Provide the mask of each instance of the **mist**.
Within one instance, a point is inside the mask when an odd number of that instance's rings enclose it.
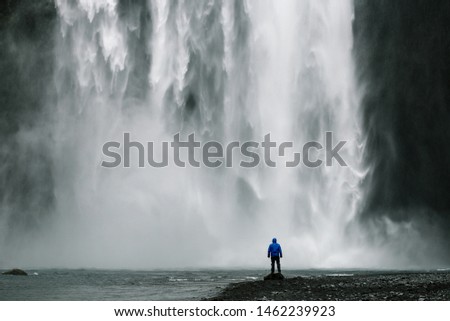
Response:
[[[420,1],[391,4],[362,1],[172,1],[24,1],[7,2],[1,8],[2,73],[0,198],[0,266],[86,268],[172,269],[191,268],[256,268],[265,266],[267,245],[276,236],[283,247],[285,268],[337,268],[410,269],[450,266],[449,208],[449,150],[448,69],[447,4],[426,4]],[[102,145],[109,141],[122,141],[124,131],[141,143],[171,141],[175,133],[194,134],[202,141],[261,141],[268,132],[277,142],[290,141],[299,146],[310,140],[322,141],[327,131],[347,143],[341,154],[349,166],[308,167],[204,168],[102,167]]]

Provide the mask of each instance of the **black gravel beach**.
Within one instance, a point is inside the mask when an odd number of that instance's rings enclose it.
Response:
[[[389,300],[396,301],[410,300],[417,301],[431,300],[436,301],[443,301],[450,300],[450,271],[438,271],[436,272],[405,272],[342,274],[328,274],[317,276],[295,277],[282,280],[254,281],[231,284],[218,295],[210,300],[223,300],[227,301],[236,300],[299,301],[303,300],[312,301],[357,301],[361,300],[366,301],[374,300],[379,301]]]

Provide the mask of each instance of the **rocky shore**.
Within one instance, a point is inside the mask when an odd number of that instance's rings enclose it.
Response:
[[[23,276],[27,276],[28,274],[23,270],[16,268],[14,268],[14,269],[2,272],[2,275],[10,275]]]
[[[303,300],[312,301],[323,301],[327,300],[336,301],[343,300],[347,301],[370,300],[380,301],[389,300],[399,301],[404,300],[422,301],[427,300],[450,300],[450,271],[434,272],[391,272],[347,274],[335,274],[316,276],[290,278],[283,280],[264,280],[231,284],[218,295],[210,300],[223,300],[227,301],[236,300],[299,301]]]

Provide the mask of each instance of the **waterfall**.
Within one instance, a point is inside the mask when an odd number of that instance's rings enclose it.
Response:
[[[345,266],[353,260],[348,256],[353,245],[347,229],[355,218],[360,197],[359,182],[364,175],[361,163],[361,140],[358,111],[359,99],[355,82],[352,55],[352,2],[314,1],[194,1],[142,1],[126,4],[111,0],[78,2],[58,0],[56,4],[59,20],[57,33],[55,79],[57,98],[56,109],[52,118],[55,206],[50,231],[41,242],[43,247],[54,249],[60,254],[55,258],[51,250],[35,260],[67,265],[142,267],[186,266],[263,266],[266,243],[274,236],[278,237],[288,254],[287,266],[298,267]],[[195,133],[202,141],[261,140],[269,132],[276,141],[291,141],[299,146],[310,140],[322,141],[326,131],[332,131],[337,139],[347,141],[344,154],[348,167],[335,166],[312,169],[300,166],[295,168],[259,166],[253,169],[234,168],[123,168],[105,169],[100,166],[102,145],[107,141],[120,140],[123,132],[129,132],[134,140],[160,142],[169,140],[176,133]]]
[[[45,32],[49,44],[42,53],[35,52],[33,64],[38,66],[44,53],[42,72],[33,70],[23,88],[39,79],[46,83],[28,90],[24,102],[39,103],[34,114],[22,108],[16,112],[17,126],[0,124],[0,135],[9,139],[0,151],[4,164],[0,173],[19,171],[15,176],[2,175],[1,191],[9,191],[1,199],[0,232],[1,263],[9,260],[24,266],[126,268],[236,267],[265,267],[265,250],[272,238],[277,236],[285,255],[283,266],[287,268],[402,267],[440,255],[428,250],[436,243],[421,242],[421,237],[434,229],[417,229],[414,220],[390,219],[409,210],[389,199],[389,188],[401,186],[402,178],[386,174],[395,172],[398,159],[395,150],[401,135],[387,125],[391,120],[382,113],[383,78],[360,73],[371,60],[378,64],[375,32],[355,28],[354,1],[313,0],[179,1],[145,0],[130,1],[108,0],[56,0],[45,2],[56,9],[54,33]],[[126,132],[134,142],[154,142],[156,159],[161,158],[163,142],[170,142],[178,132],[183,137],[193,133],[200,142],[262,142],[267,133],[276,143],[292,142],[298,152],[307,141],[325,142],[326,132],[332,132],[334,141],[346,141],[340,153],[347,165],[286,167],[285,162],[293,157],[293,150],[273,158],[278,164],[273,168],[262,163],[254,168],[232,167],[138,167],[134,149],[132,167],[103,168],[105,142],[122,142]],[[31,59],[32,46],[27,43],[18,49],[18,66]],[[324,150],[311,154],[312,159],[324,158]],[[422,172],[424,181],[434,179],[426,172]],[[402,197],[402,192],[397,188],[394,195]],[[359,14],[359,26],[366,16]],[[368,36],[372,47],[364,43]],[[409,249],[400,255],[406,244]]]

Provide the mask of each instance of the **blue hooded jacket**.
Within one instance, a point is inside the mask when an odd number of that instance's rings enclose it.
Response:
[[[277,257],[282,257],[282,250],[280,244],[277,243],[277,239],[275,238],[273,238],[272,243],[269,245],[268,250],[268,256]]]

